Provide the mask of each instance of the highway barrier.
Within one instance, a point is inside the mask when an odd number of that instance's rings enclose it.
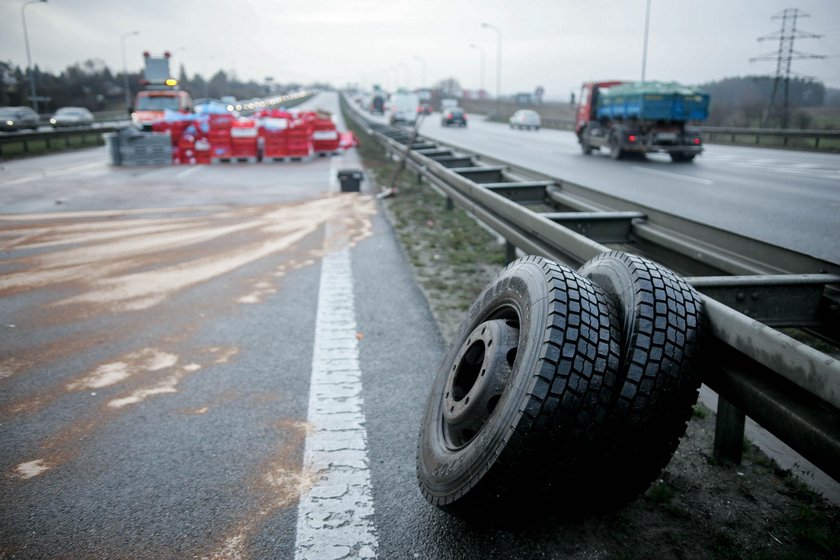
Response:
[[[387,126],[370,118],[345,97],[341,97],[346,116],[395,157],[409,149],[406,164],[425,182],[506,239],[509,261],[513,261],[519,251],[576,267],[609,251],[643,255],[684,276],[686,282],[701,294],[710,336],[704,349],[703,382],[719,394],[714,456],[722,461],[740,462],[745,416],[753,419],[836,480],[840,480],[840,330],[840,265],[724,231],[486,156],[463,151],[417,135],[412,141],[411,129]],[[536,207],[551,208],[543,213],[531,209]]]

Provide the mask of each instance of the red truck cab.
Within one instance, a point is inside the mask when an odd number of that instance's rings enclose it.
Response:
[[[612,86],[619,85],[626,82],[614,80],[613,81],[593,82],[584,83],[580,94],[575,129],[576,133],[579,135],[588,122],[595,120],[595,112],[597,105],[597,99],[600,88],[608,88]]]

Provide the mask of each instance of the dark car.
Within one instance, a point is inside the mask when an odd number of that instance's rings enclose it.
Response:
[[[423,101],[418,105],[417,110],[418,115],[430,115],[432,112],[432,107],[430,103]]]
[[[55,114],[50,119],[50,123],[53,128],[83,126],[89,126],[93,124],[94,120],[94,116],[88,109],[81,107],[64,107],[57,110]]]
[[[37,130],[40,123],[39,115],[33,109],[23,106],[17,107],[6,107],[0,108],[0,130],[7,131],[16,131],[26,129]]]
[[[441,113],[441,126],[450,126],[454,125],[466,127],[467,125],[467,116],[463,109],[456,107],[452,108],[446,109]]]

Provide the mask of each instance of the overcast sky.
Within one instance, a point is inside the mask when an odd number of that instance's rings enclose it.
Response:
[[[143,50],[173,52],[173,72],[183,63],[189,75],[233,71],[241,79],[309,82],[320,79],[341,87],[349,82],[379,83],[386,87],[431,85],[446,77],[455,77],[467,90],[480,87],[481,52],[485,60],[485,89],[495,94],[497,33],[480,25],[484,22],[500,28],[502,35],[502,93],[526,92],[543,85],[547,98],[565,98],[584,81],[592,79],[640,79],[641,73],[646,0],[427,0],[407,2],[390,0],[53,0],[29,5],[25,10],[32,60],[42,68],[57,73],[68,66],[92,58],[102,60],[115,71],[122,68],[121,37],[135,30],[140,34],[124,38],[128,70],[140,70]],[[646,78],[696,84],[731,76],[773,74],[778,41],[757,42],[757,37],[779,31],[780,21],[770,19],[785,8],[798,8],[811,16],[798,22],[799,29],[824,36],[819,39],[800,39],[794,44],[798,52],[825,55],[826,59],[793,61],[794,72],[824,81],[827,86],[840,88],[840,0],[652,0]],[[22,0],[0,0],[0,59],[25,67],[26,59],[21,12]],[[751,63],[748,58],[774,52],[772,61]]]

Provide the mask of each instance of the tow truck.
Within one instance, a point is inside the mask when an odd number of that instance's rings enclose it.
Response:
[[[144,77],[141,83],[145,88],[137,93],[133,107],[129,109],[132,122],[135,126],[143,130],[150,130],[154,122],[163,118],[166,110],[184,113],[191,113],[194,109],[193,101],[189,93],[179,88],[177,80],[171,77],[169,67],[170,52],[166,52],[161,56],[154,56],[147,50],[144,54]]]

